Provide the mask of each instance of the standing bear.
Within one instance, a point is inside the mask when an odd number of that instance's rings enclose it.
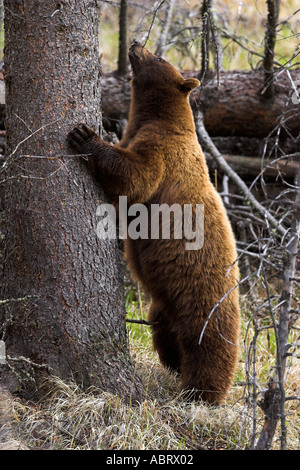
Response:
[[[202,230],[201,243],[191,244],[191,237],[183,233],[182,237],[176,235],[175,213],[170,210],[170,236],[146,237],[135,239],[128,237],[125,243],[125,256],[133,274],[151,296],[149,319],[153,323],[153,343],[163,365],[181,373],[181,389],[187,391],[189,396],[216,405],[223,403],[233,378],[238,354],[239,314],[237,257],[233,233],[222,201],[209,179],[208,169],[196,135],[193,117],[189,102],[189,92],[200,84],[197,79],[183,77],[173,66],[163,59],[152,54],[139,43],[134,41],[128,52],[133,72],[131,105],[127,130],[119,144],[110,145],[97,136],[94,131],[84,124],[75,127],[66,137],[70,152],[87,155],[87,163],[91,171],[103,188],[111,202],[117,205],[119,196],[127,196],[128,205],[140,203],[147,207],[150,221],[153,207],[192,207],[192,236],[197,232],[197,207],[204,208],[204,223],[201,217]],[[160,229],[164,228],[160,217]]]

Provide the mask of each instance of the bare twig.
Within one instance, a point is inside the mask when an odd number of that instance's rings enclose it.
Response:
[[[28,140],[32,138],[35,135],[40,132],[44,129],[62,120],[62,118],[59,118],[55,120],[42,126],[33,132],[17,144],[15,148],[7,157],[1,168],[0,173],[4,172],[5,171],[7,166],[11,163],[11,161],[18,150],[22,144],[23,144]]]
[[[144,45],[145,47],[149,39],[152,29],[154,25],[157,14],[159,10],[166,0],[161,0],[158,5],[158,6],[153,9],[153,15],[152,19],[151,24],[147,33],[147,34],[146,38],[144,42]]]
[[[150,326],[159,324],[158,320],[157,322],[153,321],[155,322],[143,320],[130,319],[126,319],[126,323],[127,322],[133,323],[146,325]]]

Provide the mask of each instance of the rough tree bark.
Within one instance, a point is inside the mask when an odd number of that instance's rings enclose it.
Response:
[[[118,62],[118,66],[117,73],[121,76],[125,75],[128,71],[128,54],[127,35],[127,31],[128,27],[127,22],[127,8],[128,10],[127,0],[120,0],[119,24],[119,39]]]
[[[208,71],[209,67],[209,48],[210,44],[211,22],[211,0],[203,0],[201,8],[202,26],[201,50],[201,71],[199,75],[199,79],[201,82],[204,80],[205,76]]]
[[[80,158],[67,156],[65,145],[66,133],[79,121],[85,121],[98,130],[101,121],[100,102],[100,66],[99,62],[97,2],[88,0],[41,1],[37,0],[5,0],[5,65],[8,153],[2,177],[5,187],[5,243],[0,338],[6,342],[7,363],[0,366],[1,383],[27,397],[39,397],[39,388],[45,377],[53,374],[65,380],[72,379],[85,388],[94,385],[108,391],[120,394],[127,400],[141,397],[143,389],[130,358],[126,334],[123,291],[117,247],[115,240],[99,241],[96,235],[96,206],[106,200],[101,190],[91,178]]]
[[[264,96],[269,99],[274,97],[274,84],[273,80],[274,68],[274,61],[276,38],[276,30],[279,14],[280,4],[280,0],[267,0],[268,15],[267,22],[267,28],[265,38],[265,51],[263,63],[263,66],[265,74],[265,88],[263,92]]]

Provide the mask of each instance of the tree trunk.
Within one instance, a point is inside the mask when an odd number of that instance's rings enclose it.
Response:
[[[98,130],[101,121],[100,102],[100,70],[98,44],[98,18],[96,1],[84,0],[68,0],[63,2],[30,0],[5,0],[5,70],[7,117],[6,121],[8,152],[2,177],[5,181],[5,244],[0,339],[6,342],[7,364],[0,366],[1,381],[12,391],[18,390],[24,397],[38,397],[42,380],[52,374],[65,380],[72,379],[86,388],[93,385],[110,392],[120,394],[127,400],[141,398],[142,386],[130,359],[126,334],[123,289],[117,245],[115,240],[101,241],[96,236],[96,206],[105,201],[104,194],[88,174],[84,162],[77,157],[67,156],[65,145],[66,133],[79,121],[85,121]]]
[[[267,22],[267,28],[265,36],[265,50],[263,63],[263,67],[265,74],[265,80],[263,93],[266,99],[274,98],[274,85],[273,81],[274,67],[274,60],[276,40],[276,29],[278,21],[279,12],[280,6],[280,0],[267,0],[268,15]]]
[[[203,0],[202,5],[200,9],[202,20],[202,27],[201,50],[201,71],[198,76],[201,83],[205,77],[205,76],[209,69],[209,49],[210,45],[211,23],[211,0]]]
[[[274,82],[274,100],[266,100],[261,93],[264,82],[264,72],[259,70],[245,71],[219,72],[219,84],[216,76],[208,79],[209,71],[206,75],[207,82],[193,92],[191,98],[193,105],[197,104],[203,109],[205,126],[210,136],[241,136],[263,138],[273,131],[282,116],[291,135],[298,136],[300,131],[299,107],[291,102],[291,96],[294,90],[287,74],[283,73],[277,76]],[[128,115],[130,100],[130,76],[127,81],[119,80],[111,74],[104,74],[102,81],[102,87],[103,95],[102,104],[104,123],[108,130],[115,130],[119,121],[124,121]],[[299,77],[299,69],[289,70],[294,83]],[[197,72],[182,73],[187,76],[198,76]],[[283,128],[280,136],[286,136]]]
[[[127,33],[128,26],[127,21],[127,0],[120,0],[119,24],[119,39],[118,62],[118,69],[117,71],[118,75],[123,76],[128,72],[128,56]]]

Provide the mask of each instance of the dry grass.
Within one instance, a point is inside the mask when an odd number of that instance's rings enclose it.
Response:
[[[96,449],[131,450],[136,449],[143,450],[150,449],[169,450],[211,448],[236,447],[229,434],[238,436],[241,432],[239,425],[240,408],[225,407],[217,409],[209,408],[203,404],[195,405],[187,405],[176,391],[176,380],[157,367],[153,367],[149,374],[153,381],[153,375],[159,378],[160,393],[171,394],[173,389],[173,397],[163,403],[158,399],[146,400],[137,407],[125,406],[118,397],[103,392],[91,391],[85,394],[74,385],[68,385],[54,378],[51,397],[35,406],[17,400],[13,401],[13,411],[12,415],[15,437],[12,443],[21,442],[29,448],[38,448],[54,450]]]
[[[52,391],[45,399],[35,405],[19,400],[9,400],[6,405],[9,416],[10,432],[1,448],[65,450],[137,450],[145,450],[244,449],[249,445],[252,433],[252,407],[248,405],[244,395],[244,362],[242,349],[236,380],[231,389],[226,404],[220,407],[209,407],[202,403],[196,404],[189,404],[185,402],[178,391],[178,378],[162,367],[152,351],[149,330],[138,336],[136,331],[130,333],[132,353],[137,369],[149,393],[149,398],[135,407],[126,405],[116,396],[93,389],[84,392],[74,384],[67,384],[56,378],[52,379]],[[299,449],[299,438],[300,422],[294,402],[289,402],[287,410],[288,438],[288,450]],[[263,379],[268,376],[272,362],[267,340],[262,339],[258,349],[257,374]],[[287,395],[294,395],[299,385],[299,374],[296,366],[292,366],[289,371],[289,379],[287,385]],[[274,450],[280,445],[274,440]],[[0,418],[0,430],[4,428]],[[260,414],[260,425],[263,418]]]

